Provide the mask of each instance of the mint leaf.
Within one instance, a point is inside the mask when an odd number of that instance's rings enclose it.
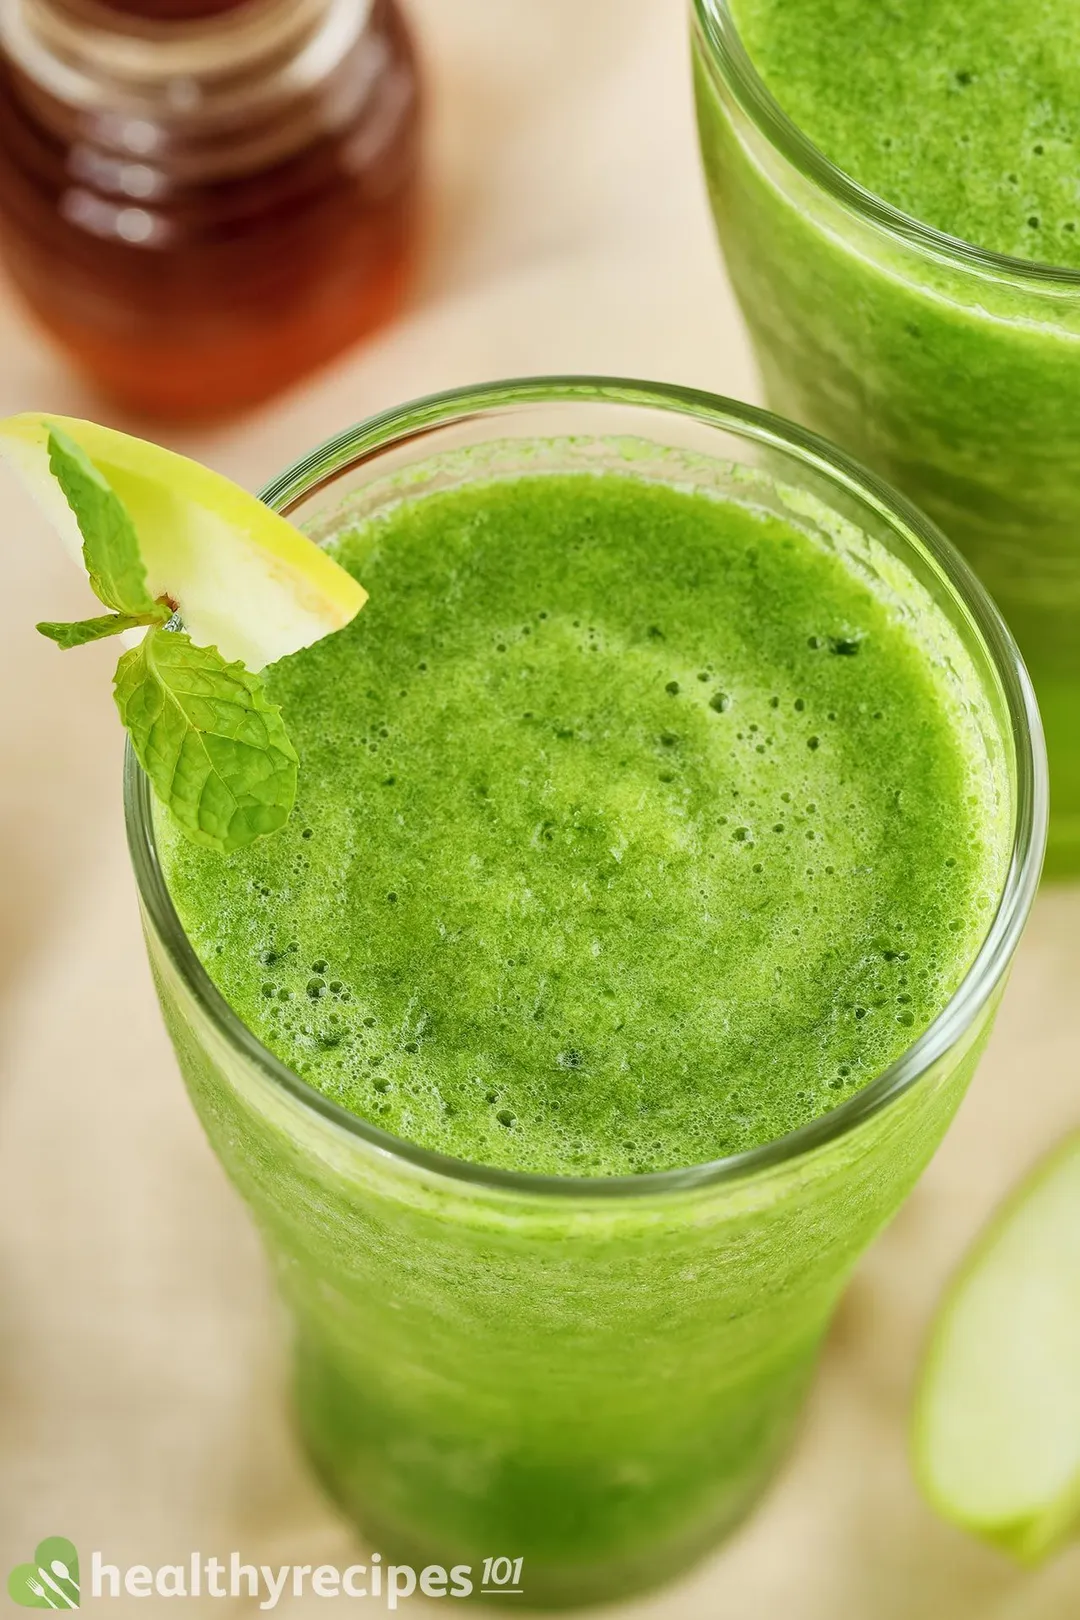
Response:
[[[170,615],[170,609],[164,603],[155,615],[112,614],[80,621],[68,622],[42,621],[35,626],[38,632],[66,650],[118,634],[124,631],[154,622],[163,623]]]
[[[59,428],[51,426],[48,439],[49,465],[74,515],[83,541],[83,557],[95,595],[108,607],[125,614],[139,615],[153,613],[155,604],[149,590],[135,528],[125,506],[79,445]]]
[[[215,648],[196,647],[185,633],[153,627],[139,646],[122,656],[115,677],[115,699],[138,758],[156,791],[187,835],[200,844],[228,853],[282,827],[295,800],[298,762],[278,707],[267,699],[261,679],[238,662],[227,664]]]

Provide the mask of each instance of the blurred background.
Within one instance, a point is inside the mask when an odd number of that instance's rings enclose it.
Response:
[[[251,46],[251,90],[239,120],[197,89],[207,61],[195,53],[156,92],[181,135],[157,161],[153,120],[109,121],[110,100],[145,69],[146,37],[133,19],[130,49],[107,61],[85,45],[83,0],[65,0],[36,34],[12,0],[1,0],[0,221],[9,267],[0,284],[0,415],[28,408],[95,417],[194,455],[254,489],[322,438],[379,409],[434,389],[527,372],[606,370],[757,398],[749,351],[721,267],[698,169],[683,0],[403,0],[420,67],[387,4],[339,6],[338,65],[286,103],[279,83],[306,0],[272,0],[278,33]],[[0,1563],[5,1571],[56,1532],[123,1565],[240,1553],[251,1564],[351,1562],[353,1541],[307,1475],[288,1422],[283,1328],[256,1238],[202,1138],[177,1075],[149,983],[123,841],[120,798],[121,737],[109,691],[115,648],[87,647],[76,670],[32,630],[36,619],[81,617],[86,588],[13,481],[3,476],[0,611]],[[840,1313],[797,1452],[761,1512],[706,1568],[625,1613],[693,1620],[1070,1620],[1080,1613],[1080,1547],[1029,1574],[935,1521],[916,1494],[906,1459],[907,1409],[919,1347],[942,1282],[982,1221],[1016,1177],[1076,1121],[1080,1057],[1080,888],[1052,887],[1039,898],[986,1060],[945,1146],[908,1206],[866,1259]],[[102,147],[78,151],[67,130],[64,95],[98,98]],[[144,0],[161,15],[227,10],[229,0]],[[381,31],[379,49],[348,47],[349,10]],[[207,253],[199,226],[212,197],[229,205]],[[282,1598],[281,1613],[324,1613],[324,1600]],[[201,1599],[218,1614],[256,1609],[245,1599]]]

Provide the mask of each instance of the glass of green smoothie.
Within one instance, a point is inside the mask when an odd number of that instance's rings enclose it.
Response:
[[[636,1593],[682,1570],[746,1514],[787,1448],[827,1325],[855,1261],[915,1182],[965,1093],[1037,884],[1045,835],[1045,771],[1037,711],[1017,649],[981,586],[936,530],[900,497],[821,442],[761,411],[685,390],[591,378],[484,385],[411,404],[349,430],[282,475],[264,495],[364,582],[370,600],[348,627],[263,672],[300,755],[297,807],[285,829],[226,857],[186,841],[129,758],[126,788],[130,840],[155,980],[186,1082],[211,1141],[258,1223],[295,1323],[297,1403],[306,1447],[329,1492],[387,1560],[455,1568],[537,1606],[581,1604]]]
[[[1046,730],[1052,785],[1048,871],[1080,873],[1080,204],[1075,185],[1080,119],[1075,89],[1080,13],[1068,0],[917,0],[888,8],[847,0],[693,0],[693,51],[699,130],[708,188],[731,280],[750,330],[770,406],[838,442],[905,492],[965,553],[1005,615],[1031,671]]]

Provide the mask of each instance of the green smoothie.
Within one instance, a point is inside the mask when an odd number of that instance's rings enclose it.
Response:
[[[1017,903],[1009,867],[1028,743],[1014,733],[980,619],[883,496],[783,445],[782,428],[707,415],[685,450],[681,395],[625,389],[645,410],[615,405],[616,384],[520,384],[415,408],[425,431],[380,459],[363,440],[312,458],[290,513],[331,546],[371,595],[349,627],[266,672],[300,755],[298,804],[286,831],[226,858],[187,844],[129,775],[129,814],[152,965],[185,1079],[211,1140],[260,1225],[297,1328],[297,1400],[305,1443],[328,1490],[388,1561],[450,1566],[522,1559],[519,1604],[573,1604],[637,1593],[687,1566],[747,1513],[788,1443],[822,1337],[852,1264],[916,1179],[958,1105],[991,1022],[1008,948],[963,980],[985,937]],[[556,404],[567,434],[460,444],[514,390],[549,432]],[[947,1002],[953,1017],[911,1048]],[[352,458],[343,495],[334,458]],[[597,438],[597,409],[618,431]]]
[[[753,336],[770,403],[840,443],[902,487],[965,550],[1005,613],[1032,671],[1046,725],[1052,776],[1051,868],[1080,871],[1080,383],[1080,202],[1075,179],[1080,113],[1073,85],[1080,56],[1080,13],[1070,0],[911,0],[887,7],[840,0],[697,0],[696,79],[703,156],[729,270]],[[792,123],[784,126],[767,103],[769,94]]]
[[[1075,80],[1080,61],[1080,10],[1069,0],[906,0],[900,5],[867,5],[864,0],[731,0],[731,11],[743,42],[766,86],[797,125],[838,167],[872,192],[925,224],[999,254],[1080,269],[1080,197],[1076,183],[1080,112]]]
[[[1004,864],[1000,810],[964,699],[892,597],[788,522],[727,502],[625,477],[583,475],[482,483],[401,505],[337,541],[336,556],[370,590],[370,604],[345,631],[274,667],[269,684],[300,750],[300,801],[287,831],[225,860],[173,833],[164,843],[169,886],[186,931],[227,1000],[267,1045],[322,1094],[402,1137],[465,1160],[551,1174],[627,1174],[694,1165],[771,1140],[813,1119],[882,1071],[946,1004],[983,937]]]

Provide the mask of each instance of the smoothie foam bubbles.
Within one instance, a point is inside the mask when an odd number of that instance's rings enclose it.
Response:
[[[705,1162],[786,1135],[855,1093],[912,1043],[958,987],[989,925],[1006,855],[1000,784],[972,672],[947,621],[883,547],[797,491],[747,487],[741,500],[636,476],[627,472],[459,481],[338,528],[331,549],[371,594],[353,626],[275,667],[270,678],[301,752],[298,808],[285,832],[231,858],[211,860],[160,826],[168,882],[185,928],[226,999],[273,1052],[332,1101],[409,1141],[473,1162],[564,1175],[630,1175]]]

